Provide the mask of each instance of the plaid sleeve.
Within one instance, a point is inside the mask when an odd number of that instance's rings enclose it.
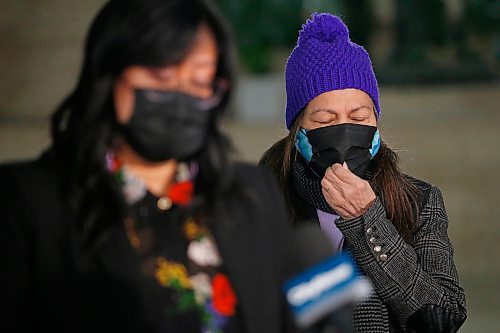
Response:
[[[378,197],[370,209],[362,216],[354,219],[337,221],[337,225],[344,235],[347,241],[348,248],[356,259],[358,264],[364,273],[370,277],[375,285],[376,292],[404,327],[408,318],[421,309],[436,306],[448,315],[444,316],[454,321],[454,325],[460,326],[466,318],[465,299],[464,292],[459,284],[457,272],[453,260],[453,248],[447,234],[448,220],[441,192],[437,187],[432,187],[427,201],[420,214],[420,226],[414,235],[414,241],[410,244],[406,243],[386,216],[382,203]],[[430,321],[437,316],[428,316]],[[429,327],[435,324],[428,322]]]

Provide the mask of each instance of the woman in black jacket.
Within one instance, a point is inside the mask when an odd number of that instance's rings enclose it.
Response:
[[[0,166],[0,265],[0,303],[1,309],[0,332],[46,331],[85,332],[272,332],[288,331],[288,322],[280,288],[285,276],[287,227],[284,207],[271,177],[259,168],[235,164],[231,159],[229,143],[218,127],[219,119],[226,106],[233,83],[230,45],[226,31],[214,9],[201,0],[111,0],[102,9],[91,26],[86,45],[83,68],[76,88],[56,111],[52,119],[53,145],[39,160]]]
[[[367,52],[349,39],[348,29],[338,17],[326,14],[313,14],[300,32],[297,45],[289,57],[285,73],[287,102],[285,119],[289,134],[269,149],[261,159],[261,163],[270,166],[278,176],[292,219],[296,222],[303,220],[316,220],[338,251],[348,250],[355,258],[363,273],[374,282],[375,292],[370,299],[358,305],[354,313],[354,326],[361,332],[456,332],[466,319],[465,299],[453,261],[453,249],[447,235],[448,222],[441,193],[438,188],[403,174],[399,171],[396,154],[381,141],[377,125],[381,113],[376,78]]]

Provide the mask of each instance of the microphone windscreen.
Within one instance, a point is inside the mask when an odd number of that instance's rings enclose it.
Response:
[[[321,261],[326,260],[334,254],[333,248],[330,242],[317,223],[309,222],[304,222],[293,227],[289,247],[289,254],[295,273],[302,271],[316,264]]]
[[[286,300],[299,327],[306,328],[321,322],[325,317],[333,318],[334,314],[339,314],[343,308],[352,306],[368,297],[372,291],[372,285],[370,280],[362,275],[350,254],[344,252],[335,255],[332,246],[317,224],[309,223],[297,226],[291,235],[290,251],[293,261],[295,272],[283,285]],[[340,318],[335,318],[338,324]]]

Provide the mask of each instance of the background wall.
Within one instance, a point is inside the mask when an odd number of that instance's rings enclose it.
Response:
[[[500,235],[500,182],[497,173],[500,168],[499,140],[500,106],[499,81],[493,78],[498,74],[498,52],[495,48],[499,33],[464,34],[470,58],[466,61],[457,56],[456,44],[446,42],[443,46],[427,44],[423,46],[425,56],[414,64],[405,55],[395,56],[400,50],[397,40],[397,1],[373,1],[373,31],[369,38],[370,51],[375,61],[375,69],[381,81],[380,91],[382,108],[381,135],[399,151],[406,171],[440,187],[443,191],[450,220],[449,235],[455,247],[455,259],[468,301],[469,317],[461,332],[500,332],[500,272],[498,239]],[[73,1],[65,0],[0,0],[0,162],[36,157],[49,144],[48,117],[57,105],[74,86],[79,69],[84,36],[91,19],[104,1],[100,0]],[[287,55],[295,41],[298,25],[293,28],[293,41],[284,38],[282,43],[267,51],[265,68],[253,68],[242,58],[242,74],[240,87],[230,115],[223,125],[233,138],[241,159],[256,161],[264,150],[286,134],[283,124],[284,92],[282,74]],[[299,23],[311,12],[323,8],[347,12],[340,1],[300,1]],[[457,20],[465,7],[465,1],[444,1],[446,15]],[[420,71],[428,73],[426,81],[414,76]],[[250,28],[258,32],[262,28],[257,21]],[[254,15],[255,21],[266,15],[264,11]],[[270,48],[273,44],[266,41],[260,48]],[[493,6],[495,1],[483,1],[485,6]],[[458,74],[457,67],[470,69]],[[442,59],[453,59],[454,67]]]

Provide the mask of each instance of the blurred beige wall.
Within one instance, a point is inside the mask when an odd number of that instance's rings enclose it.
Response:
[[[0,76],[0,116],[21,117],[30,116],[39,117],[51,112],[60,100],[74,85],[79,68],[83,46],[83,38],[91,19],[97,10],[105,1],[101,0],[71,1],[67,0],[0,0]]]

